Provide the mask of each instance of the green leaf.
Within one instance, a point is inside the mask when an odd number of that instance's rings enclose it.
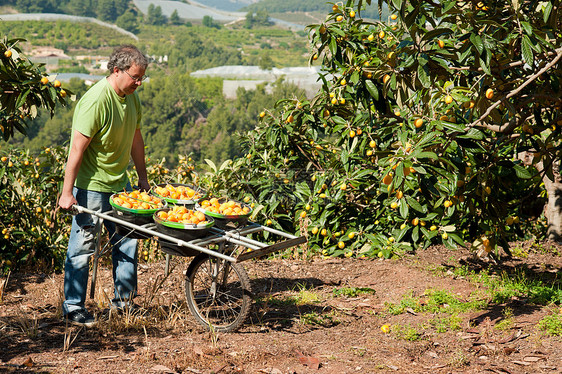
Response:
[[[399,208],[401,217],[404,219],[405,219],[408,217],[409,209],[407,202],[403,200],[400,202],[400,206]]]
[[[412,232],[411,236],[413,241],[416,242],[418,241],[419,237],[419,226],[415,226]]]
[[[397,230],[398,232],[394,235],[397,242],[400,242],[406,233],[408,229],[407,227],[401,230]]]
[[[329,48],[332,55],[336,55],[337,53],[337,44],[335,38],[332,38],[329,43]]]
[[[432,40],[442,35],[447,34],[452,34],[453,32],[454,31],[449,28],[438,28],[427,32],[424,34],[421,40],[424,41],[428,40]]]
[[[417,158],[429,158],[435,160],[439,159],[438,158],[437,154],[433,152],[419,152],[421,153],[417,154]]]
[[[457,234],[449,233],[449,238],[452,239],[460,245],[464,247],[465,245],[464,241],[460,238]]]
[[[221,165],[219,169],[219,171],[222,171],[228,167],[233,162],[229,159],[228,159],[224,161]]]
[[[426,66],[419,64],[417,69],[418,75],[420,82],[424,88],[429,88],[431,84],[429,76],[425,70]]]
[[[296,194],[297,194],[302,197],[308,197],[312,194],[310,188],[306,182],[300,182],[296,184]]]
[[[26,89],[19,95],[14,109],[16,110],[23,106],[23,104],[24,104],[28,94],[30,93],[30,89]]]
[[[369,80],[368,79],[365,83],[367,89],[375,101],[378,101],[379,99],[379,93],[377,88],[373,82]]]
[[[452,131],[459,132],[463,132],[465,131],[465,127],[464,124],[457,124],[455,123],[442,121],[441,123],[443,127]]]
[[[475,128],[470,128],[465,134],[458,136],[458,138],[462,138],[471,139],[480,140],[485,138],[485,134],[479,129]]]
[[[209,159],[205,159],[204,161],[209,165],[214,173],[218,172],[217,171],[216,165],[215,165],[213,161]]]
[[[518,164],[515,164],[513,167],[516,173],[517,177],[521,178],[522,179],[530,179],[531,177],[531,173],[524,167]]]
[[[347,123],[342,117],[338,116],[334,116],[330,118],[338,125],[342,125],[346,126],[347,124]]]
[[[472,33],[470,36],[470,40],[477,50],[479,54],[482,54],[484,50],[484,46],[483,42],[481,38],[478,34]]]
[[[481,58],[479,58],[480,67],[481,67],[485,74],[490,75],[491,75],[491,71],[489,65]]]
[[[523,60],[527,65],[532,66],[534,65],[534,56],[533,54],[531,41],[527,35],[524,35],[522,39],[521,49],[522,53]]]
[[[358,71],[354,71],[349,80],[351,82],[354,84],[357,84],[359,80],[359,73]]]
[[[523,21],[522,20],[521,25],[525,31],[526,34],[529,35],[533,35],[533,29],[529,22]]]
[[[424,214],[427,212],[427,209],[423,206],[416,200],[410,196],[405,196],[405,197],[407,204],[417,211]]]
[[[553,2],[547,2],[546,6],[543,7],[543,19],[544,23],[548,23],[548,21],[550,17],[550,15],[553,9]]]
[[[347,173],[348,171],[349,173],[349,168],[350,166],[348,161],[349,157],[348,151],[346,149],[342,149],[341,152],[341,159],[342,165]]]

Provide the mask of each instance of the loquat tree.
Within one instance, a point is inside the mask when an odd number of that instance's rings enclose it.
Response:
[[[42,267],[57,269],[61,266],[65,248],[64,242],[68,237],[68,217],[57,215],[55,206],[58,192],[62,184],[64,160],[64,149],[45,147],[39,156],[34,157],[28,152],[5,147],[0,149],[0,272],[16,267],[41,265]],[[64,90],[58,80],[51,81],[40,69],[40,65],[36,65],[23,56],[18,45],[25,39],[9,39],[5,36],[0,43],[0,131],[7,142],[16,131],[26,135],[27,121],[37,117],[39,107],[49,110],[52,118],[57,104],[66,105],[72,93],[68,90]]]
[[[264,205],[261,211],[277,226],[287,229],[296,221],[309,237],[310,249],[329,255],[390,256],[391,252],[421,248],[441,243],[451,248],[469,243],[476,250],[486,254],[501,248],[509,255],[509,241],[523,236],[526,222],[538,220],[547,199],[548,236],[559,240],[561,233],[560,207],[556,203],[561,190],[559,168],[562,115],[561,83],[562,73],[562,12],[559,1],[484,1],[378,0],[379,13],[387,7],[392,16],[380,21],[361,19],[364,8],[375,6],[370,0],[351,0],[334,4],[323,23],[309,26],[312,50],[310,63],[321,62],[322,89],[311,101],[301,97],[288,98],[262,113],[259,125],[244,138],[250,152],[245,159],[235,161],[232,167],[246,170],[242,176],[248,190]]]
[[[57,103],[67,106],[67,101],[71,96],[71,92],[62,88],[61,83],[57,80],[50,81],[49,77],[40,70],[41,65],[34,64],[23,55],[18,45],[26,40],[21,38],[9,39],[5,35],[0,44],[0,131],[6,141],[13,137],[15,130],[26,135],[27,121],[37,117],[39,108],[44,108],[50,111],[51,118],[53,116]]]

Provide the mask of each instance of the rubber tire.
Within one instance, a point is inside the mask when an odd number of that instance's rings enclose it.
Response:
[[[246,271],[241,264],[233,263],[204,254],[198,254],[191,262],[186,273],[185,291],[188,308],[198,323],[208,331],[225,332],[233,332],[240,328],[248,316],[252,302],[252,295],[250,281]],[[206,295],[210,295],[209,289],[211,288],[212,276],[210,272],[218,261],[220,265],[218,280],[224,276],[225,262],[230,270],[227,283],[228,289],[222,286],[219,290],[222,297],[211,301],[211,305],[205,305],[207,298],[201,301],[201,296],[197,299],[197,294],[201,295],[202,290]],[[227,305],[224,301],[224,296],[235,299],[230,301],[236,305]],[[214,311],[221,312],[209,315]]]

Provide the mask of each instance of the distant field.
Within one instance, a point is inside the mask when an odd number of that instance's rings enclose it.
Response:
[[[197,0],[197,3],[199,3],[212,8],[228,11],[237,11],[244,7],[257,2],[260,0]],[[194,1],[189,1],[192,2]]]
[[[187,4],[179,1],[159,0],[134,0],[134,4],[138,7],[141,12],[145,14],[148,12],[148,8],[150,4],[154,4],[156,6],[160,6],[164,15],[169,17],[176,9],[179,17],[188,20],[200,20],[205,16],[210,16],[215,20],[221,22],[231,22],[245,17],[245,13],[221,11],[200,5]]]
[[[97,49],[110,47],[118,45],[124,42],[132,42],[136,41],[132,37],[128,37],[115,29],[100,25],[96,23],[83,22],[76,23],[68,20],[62,21],[45,21],[32,20],[28,21],[4,21],[0,22],[0,34],[6,35],[10,38],[18,37],[22,37],[26,39],[28,43],[34,46],[53,46],[67,51],[70,49]]]
[[[326,18],[326,13],[318,12],[309,12],[305,13],[299,12],[293,12],[289,13],[274,13],[270,14],[271,17],[291,22],[300,24],[306,26],[312,24],[316,24],[321,22]]]

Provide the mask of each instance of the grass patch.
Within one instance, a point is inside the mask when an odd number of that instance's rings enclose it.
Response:
[[[562,309],[560,312],[549,315],[545,317],[537,324],[537,328],[542,331],[545,331],[548,335],[555,336],[562,336]]]
[[[528,299],[528,302],[537,305],[562,304],[562,284],[560,279],[555,278],[545,279],[545,275],[524,267],[517,268],[514,272],[501,271],[498,275],[491,274],[489,270],[485,269],[477,272],[465,265],[451,270],[444,267],[434,269],[434,273],[440,271],[441,273],[452,272],[454,276],[467,278],[474,283],[487,288],[486,293],[493,303],[501,304],[515,297]]]
[[[458,297],[444,290],[436,290],[428,289],[421,297],[415,298],[410,295],[405,295],[399,304],[386,303],[387,313],[395,315],[401,314],[408,310],[418,313],[439,313],[456,314],[469,311],[480,310],[486,308],[488,304],[485,300],[471,300],[467,301],[459,299]]]
[[[295,305],[304,305],[318,303],[322,301],[320,295],[311,289],[307,289],[305,285],[299,284],[297,286],[298,290],[298,294],[288,297],[293,299]]]
[[[340,322],[336,315],[332,312],[325,314],[320,314],[316,312],[311,312],[301,315],[300,320],[301,323],[307,325],[315,325],[325,327],[329,327],[334,326],[340,323]]]
[[[334,288],[333,293],[334,297],[340,297],[338,296],[349,297],[357,297],[361,295],[366,295],[375,294],[375,290],[371,288],[357,287],[343,287],[345,288],[335,289]]]
[[[417,329],[410,325],[404,325],[396,324],[391,327],[391,333],[399,339],[410,341],[417,341],[421,339],[421,333]]]
[[[503,310],[502,315],[503,313],[503,319],[497,323],[494,327],[496,329],[505,331],[511,329],[513,326],[514,320],[513,322],[513,317],[514,313],[512,308],[508,307],[507,307]]]
[[[279,307],[288,306],[299,306],[312,304],[316,304],[322,302],[322,299],[320,295],[312,289],[307,289],[305,285],[297,284],[296,288],[298,289],[295,294],[286,296],[279,298],[269,295],[265,297],[257,299],[256,302],[262,303],[268,305]]]
[[[444,333],[450,331],[458,331],[462,329],[462,318],[455,314],[448,316],[438,316],[434,318],[429,320],[428,323],[430,327],[434,328],[437,333]]]

